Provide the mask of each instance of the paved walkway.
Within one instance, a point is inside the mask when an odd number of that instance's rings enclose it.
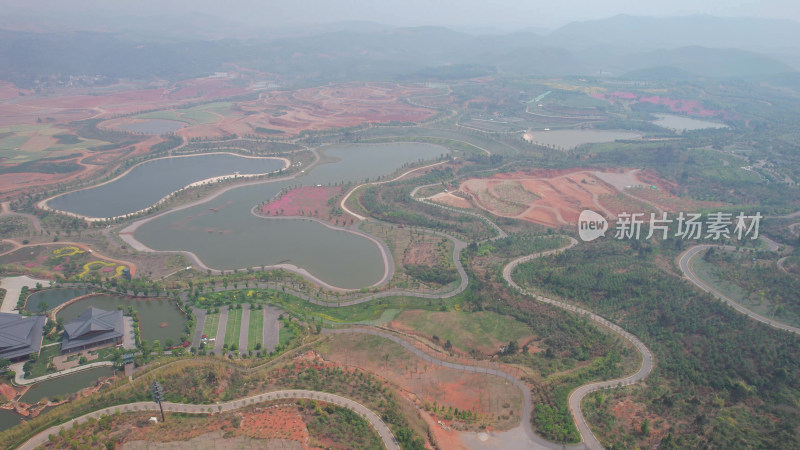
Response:
[[[242,316],[239,337],[238,346],[240,354],[246,354],[248,351],[248,339],[250,316],[250,304],[242,304]]]
[[[123,319],[124,324],[123,339],[122,348],[126,350],[135,350],[136,348],[134,326],[134,322],[132,317],[128,316],[124,316]]]
[[[360,184],[349,191],[340,201],[340,206],[342,210],[362,221],[366,219],[366,218],[348,209],[346,203],[351,194],[363,186],[368,185],[378,185],[388,183],[399,180],[407,175],[416,171],[425,169],[450,162],[447,160],[411,169],[392,179],[388,180]]]
[[[192,311],[194,316],[196,320],[195,331],[192,340],[192,346],[196,349],[200,348],[201,341],[204,329],[206,317],[206,310],[192,307]]]
[[[41,280],[28,277],[23,275],[24,276],[7,277],[0,279],[0,288],[7,290],[0,307],[0,312],[7,313],[12,313],[15,311],[23,285],[33,289],[37,282],[42,284],[44,286],[49,286],[50,280]]]
[[[162,405],[165,412],[176,412],[192,414],[212,414],[231,411],[258,403],[277,400],[294,399],[309,399],[321,401],[347,408],[357,413],[368,421],[375,429],[381,438],[386,448],[392,450],[400,449],[390,429],[377,414],[359,403],[341,396],[317,391],[303,390],[283,390],[253,396],[220,404],[204,405],[198,405],[164,402]],[[79,417],[63,424],[54,426],[36,435],[18,448],[22,450],[32,450],[47,442],[50,435],[56,434],[62,429],[66,430],[77,424],[85,423],[89,418],[98,419],[104,415],[111,415],[117,412],[159,411],[158,405],[153,402],[139,402],[105,408]]]
[[[218,355],[222,355],[228,318],[228,306],[220,307],[220,313],[219,318],[218,327],[214,349],[214,352]]]
[[[101,361],[98,362],[82,365],[61,371],[45,375],[31,379],[25,379],[22,367],[24,363],[18,363],[11,366],[11,370],[15,371],[15,378],[14,380],[15,384],[22,386],[31,384],[56,378],[96,367],[109,366],[113,366],[113,362],[109,361]]]
[[[278,318],[282,311],[274,307],[265,305],[263,312],[264,316],[263,331],[263,342],[262,346],[267,352],[272,352],[279,343],[279,326],[280,326]]]

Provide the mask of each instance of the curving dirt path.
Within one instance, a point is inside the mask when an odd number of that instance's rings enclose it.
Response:
[[[528,448],[535,449],[560,449],[564,448],[577,449],[590,448],[581,444],[571,445],[564,445],[551,442],[542,438],[535,433],[530,425],[533,406],[530,390],[521,380],[503,371],[488,367],[466,365],[442,360],[427,354],[400,337],[384,332],[371,329],[357,328],[347,329],[324,329],[322,333],[327,335],[336,334],[363,334],[377,336],[395,342],[418,357],[432,364],[443,367],[467,372],[488,374],[502,378],[510,382],[520,389],[523,395],[522,416],[520,426],[530,441]]]
[[[407,175],[416,171],[440,165],[450,161],[445,160],[437,163],[419,167],[409,170],[390,180],[379,181],[377,182],[363,183],[350,190],[340,201],[340,207],[347,213],[362,221],[366,219],[366,217],[360,215],[350,210],[346,207],[346,203],[352,193],[364,186],[373,185],[378,185],[388,183],[399,180]]]
[[[497,236],[491,239],[500,239],[508,236],[506,232],[485,216],[475,212],[471,211],[462,210],[452,207],[433,202],[432,202],[426,198],[417,198],[416,195],[419,189],[433,185],[425,185],[423,186],[419,186],[412,190],[410,194],[411,198],[422,203],[460,214],[468,215],[476,217],[483,221],[497,232]]]
[[[653,367],[653,356],[649,349],[634,335],[626,331],[617,325],[598,315],[586,310],[562,301],[555,300],[532,293],[522,288],[513,281],[512,274],[514,270],[519,264],[544,256],[559,253],[576,245],[578,241],[569,236],[570,242],[567,246],[558,249],[541,252],[521,257],[509,262],[503,269],[503,277],[512,288],[537,300],[578,314],[590,319],[609,329],[634,345],[642,356],[642,361],[638,370],[633,374],[623,378],[591,383],[581,386],[570,393],[568,400],[568,405],[586,448],[594,450],[603,448],[586,421],[581,410],[581,401],[589,394],[598,390],[619,386],[631,385],[644,379],[649,375]]]
[[[188,414],[213,414],[231,411],[258,403],[277,400],[296,399],[310,399],[329,403],[352,410],[368,421],[378,433],[387,449],[399,450],[400,447],[386,423],[374,412],[356,401],[334,394],[309,390],[280,390],[227,402],[201,405],[166,402],[162,403],[164,411]],[[153,402],[138,402],[109,407],[83,415],[60,425],[53,426],[31,438],[19,447],[20,450],[32,450],[48,442],[49,436],[70,428],[78,424],[83,424],[90,418],[97,419],[104,415],[111,415],[117,412],[159,411],[158,405]]]
[[[678,261],[679,267],[685,277],[691,282],[702,290],[709,293],[727,304],[737,311],[751,318],[774,328],[797,334],[800,334],[800,328],[789,325],[783,323],[763,316],[747,308],[724,294],[700,279],[693,270],[692,266],[694,258],[701,252],[713,247],[717,247],[729,250],[735,250],[735,247],[726,245],[701,244],[690,248],[680,255]]]

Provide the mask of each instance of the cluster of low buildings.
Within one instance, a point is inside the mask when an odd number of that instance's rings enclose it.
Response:
[[[124,322],[122,310],[108,311],[97,308],[91,307],[79,317],[65,324],[61,344],[61,353],[66,354],[91,349],[121,344],[124,336]],[[46,316],[25,316],[9,313],[0,313],[0,359],[7,359],[13,362],[27,360],[31,354],[38,354],[41,350],[44,326],[48,320]]]

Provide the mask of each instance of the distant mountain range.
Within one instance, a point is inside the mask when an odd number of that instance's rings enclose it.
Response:
[[[621,16],[600,20],[572,23],[545,35],[527,31],[504,34],[476,34],[439,27],[398,28],[366,22],[351,22],[282,30],[274,36],[251,39],[213,39],[192,33],[179,38],[180,31],[198,21],[207,26],[210,18],[189,16],[184,23],[175,24],[169,35],[147,34],[153,27],[141,30],[122,29],[114,32],[61,31],[52,33],[0,30],[0,77],[25,84],[38,76],[57,74],[98,74],[116,77],[146,78],[150,77],[175,78],[204,75],[231,63],[245,62],[257,69],[279,74],[302,83],[358,79],[407,79],[454,78],[493,73],[539,76],[597,75],[680,80],[696,77],[735,78],[769,78],[773,80],[797,80],[795,76],[783,75],[800,69],[800,24],[793,21],[750,18],[726,19],[709,16],[660,18]]]

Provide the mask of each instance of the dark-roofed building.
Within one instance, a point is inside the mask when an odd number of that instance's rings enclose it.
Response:
[[[43,316],[32,316],[28,317],[17,314],[5,313],[0,313],[0,358],[8,359],[14,362],[27,359],[30,354],[36,353],[38,354],[41,348],[43,329],[47,318]]]
[[[111,311],[106,311],[92,306],[78,318],[65,324],[61,348],[62,354],[80,351],[86,349],[118,344],[122,342],[124,333],[123,314],[121,310]]]

